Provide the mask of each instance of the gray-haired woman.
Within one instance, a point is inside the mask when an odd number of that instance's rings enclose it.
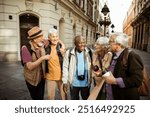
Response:
[[[92,99],[105,99],[106,95],[105,97],[105,86],[104,84],[105,80],[101,77],[104,71],[106,71],[110,64],[111,58],[112,58],[112,54],[109,49],[110,45],[109,47],[109,38],[105,37],[102,37],[98,38],[96,42],[94,48],[95,46],[95,51],[93,55],[93,65],[92,76],[94,79],[95,86],[91,92],[91,93],[88,99],[90,100],[90,99],[94,100]]]
[[[52,28],[50,30],[49,28],[48,35],[48,44],[46,44],[47,46],[45,47],[46,53],[50,55],[50,59],[47,61],[46,62],[46,83],[47,97],[48,99],[53,100],[55,99],[56,89],[57,85],[60,93],[61,99],[65,99],[65,93],[63,92],[62,85],[62,67],[63,59],[63,55],[65,51],[65,46],[59,38],[58,33],[58,31],[56,29]]]

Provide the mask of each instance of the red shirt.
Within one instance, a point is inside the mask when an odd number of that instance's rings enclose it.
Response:
[[[26,46],[23,46],[22,49],[22,53],[21,54],[23,63],[25,64],[26,63],[32,61],[32,57],[29,51]]]

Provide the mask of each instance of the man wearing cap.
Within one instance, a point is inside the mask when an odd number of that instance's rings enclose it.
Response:
[[[109,70],[110,71],[109,74],[104,74],[103,78],[105,79],[106,85],[106,99],[114,100],[112,99],[119,100],[136,100],[140,98],[138,91],[138,87],[141,85],[142,81],[142,76],[143,64],[139,55],[137,55],[134,51],[130,51],[127,62],[127,68],[124,67],[123,60],[125,57],[125,53],[130,50],[128,50],[128,37],[126,34],[122,33],[115,33],[111,35],[110,38],[109,42],[113,53],[113,58],[110,65]]]
[[[50,57],[50,55],[45,55],[45,51],[43,47],[44,47],[43,33],[41,29],[39,27],[35,26],[28,31],[28,35],[29,43],[26,44],[22,46],[21,51],[21,56],[22,62],[24,65],[24,74],[25,80],[31,96],[33,100],[42,100],[44,96],[45,79],[45,60],[48,60]]]

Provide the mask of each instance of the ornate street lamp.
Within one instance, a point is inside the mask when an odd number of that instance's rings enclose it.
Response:
[[[109,26],[111,22],[110,20],[106,18],[107,14],[110,12],[109,9],[106,4],[105,4],[101,11],[104,15],[104,20],[100,20],[99,22],[100,26],[104,25],[104,36],[106,36],[106,26]]]
[[[105,4],[101,11],[104,15],[105,16],[110,12],[109,9],[106,4]]]
[[[114,28],[115,27],[113,23],[111,26],[112,30],[111,32],[114,33],[113,27]]]

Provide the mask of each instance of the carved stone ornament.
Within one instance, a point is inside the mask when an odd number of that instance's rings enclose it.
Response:
[[[26,9],[27,10],[33,10],[33,4],[32,0],[27,0],[25,1]]]
[[[62,10],[61,15],[64,19],[65,15],[65,12],[63,11]]]
[[[59,3],[56,2],[55,6],[55,10],[58,10],[59,8]]]

